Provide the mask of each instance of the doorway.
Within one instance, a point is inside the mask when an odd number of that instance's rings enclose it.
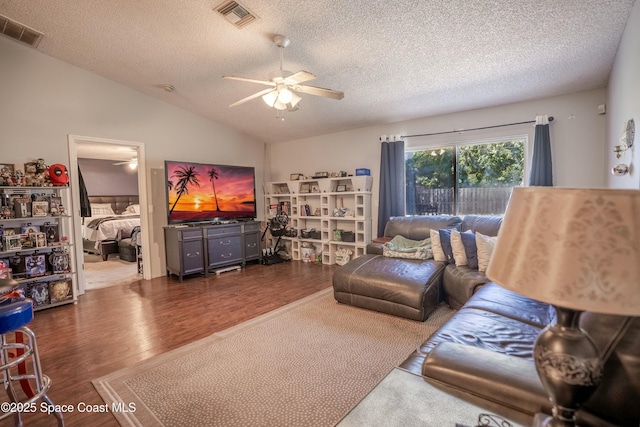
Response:
[[[80,197],[78,167],[78,158],[85,159],[102,160],[117,163],[127,163],[135,161],[137,165],[137,186],[140,210],[139,214],[141,231],[139,236],[143,247],[149,248],[147,195],[146,184],[147,180],[145,162],[144,143],[129,141],[69,135],[69,173],[73,207],[73,218],[76,254],[77,290],[79,295],[84,294],[87,289],[87,281],[85,275],[90,274],[85,265],[85,254],[83,242],[83,219],[80,215]],[[142,264],[142,274],[141,278],[150,279],[150,261],[147,256]],[[99,273],[102,277],[111,275],[100,266]],[[93,259],[89,261],[102,261]],[[133,265],[137,268],[135,261]]]

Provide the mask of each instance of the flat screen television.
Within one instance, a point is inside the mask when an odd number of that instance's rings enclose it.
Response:
[[[242,166],[221,165],[174,161],[165,161],[165,173],[167,197],[167,211],[169,224],[192,222],[204,222],[228,220],[247,220],[256,218],[255,181],[255,168]]]

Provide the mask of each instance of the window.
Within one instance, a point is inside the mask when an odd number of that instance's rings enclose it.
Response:
[[[513,187],[522,185],[524,181],[526,135],[512,138],[438,147],[423,147],[405,152],[406,188],[406,215],[441,214],[480,214],[495,215],[504,213]]]

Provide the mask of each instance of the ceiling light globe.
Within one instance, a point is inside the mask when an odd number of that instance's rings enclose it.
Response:
[[[277,99],[273,106],[273,108],[277,109],[278,110],[286,110],[288,105],[281,102],[278,100]]]
[[[278,101],[284,104],[290,103],[293,98],[293,94],[290,90],[285,87],[280,90],[278,96]]]
[[[263,96],[262,97],[263,101],[270,107],[273,107],[278,95],[276,91],[275,90],[273,91],[268,93]]]

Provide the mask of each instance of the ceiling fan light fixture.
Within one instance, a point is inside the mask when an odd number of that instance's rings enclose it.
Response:
[[[269,80],[260,80],[235,76],[223,76],[223,78],[260,84],[270,86],[270,88],[262,90],[231,104],[230,107],[235,107],[256,98],[261,97],[268,106],[274,108],[279,111],[284,110],[295,111],[299,108],[298,105],[301,99],[297,92],[328,98],[337,99],[342,99],[344,96],[343,92],[314,86],[304,85],[303,83],[317,78],[314,74],[303,70],[294,73],[284,70],[283,65],[283,49],[291,43],[285,36],[277,35],[273,40],[280,50],[280,69],[269,73]]]
[[[290,92],[292,93],[292,98],[290,102],[288,103],[290,104],[292,108],[294,108],[298,105],[297,104],[303,99],[294,92]]]
[[[274,105],[278,97],[278,91],[274,90],[262,96],[263,101],[270,107],[274,107]]]
[[[278,100],[277,99],[273,106],[273,108],[277,109],[278,110],[287,110],[287,104],[283,103]]]
[[[133,158],[129,163],[128,165],[131,170],[135,170],[137,168],[138,164],[137,158]]]
[[[281,88],[278,93],[278,101],[284,104],[287,104],[291,102],[293,98],[293,92],[291,91],[285,86],[286,87]]]

